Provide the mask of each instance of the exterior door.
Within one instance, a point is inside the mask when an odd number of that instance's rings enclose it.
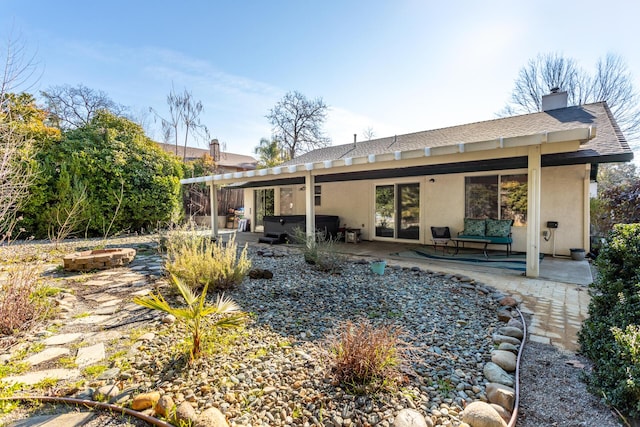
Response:
[[[255,199],[255,223],[256,231],[262,231],[264,226],[263,217],[266,216],[274,215],[274,189],[260,189],[254,191]]]
[[[408,183],[406,184],[399,184],[377,185],[375,188],[375,236],[383,238],[394,238],[414,240],[419,240],[420,236],[420,183]]]

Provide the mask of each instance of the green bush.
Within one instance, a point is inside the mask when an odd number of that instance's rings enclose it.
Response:
[[[76,213],[78,224],[74,232],[94,236],[105,236],[111,224],[111,233],[155,228],[158,224],[170,221],[180,210],[180,180],[182,173],[180,162],[163,151],[147,137],[140,126],[128,120],[104,111],[97,113],[89,125],[64,133],[61,141],[42,144],[36,157],[40,168],[38,181],[31,190],[32,196],[22,212],[24,220],[20,225],[37,238],[46,238],[60,220],[60,207],[71,205],[78,188],[85,188],[86,199],[81,212]]]
[[[640,354],[640,341],[638,331],[640,323],[640,224],[617,224],[613,229],[604,244],[597,259],[598,277],[590,289],[591,301],[589,307],[589,317],[584,323],[579,335],[582,352],[594,362],[594,368],[588,379],[588,386],[593,393],[599,396],[603,396],[606,403],[614,407],[623,414],[633,417],[640,417],[640,391],[638,359]]]
[[[168,273],[182,280],[193,289],[200,288],[207,288],[215,290],[226,289],[242,281],[251,267],[251,262],[247,257],[247,245],[239,252],[233,234],[225,244],[221,239],[213,243],[210,236],[199,235],[192,230],[186,228],[172,231],[166,240],[167,257],[165,267]]]

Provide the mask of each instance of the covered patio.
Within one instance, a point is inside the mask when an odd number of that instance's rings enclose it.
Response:
[[[563,350],[576,351],[580,348],[576,339],[583,320],[587,318],[589,301],[588,286],[593,280],[589,260],[576,261],[566,257],[545,257],[540,264],[540,275],[536,278],[530,278],[515,270],[496,268],[479,263],[474,265],[424,259],[409,259],[392,255],[415,247],[418,245],[393,242],[365,241],[357,244],[347,243],[339,243],[335,245],[336,250],[344,254],[352,261],[360,259],[369,260],[380,258],[388,261],[389,268],[417,268],[436,272],[454,277],[467,277],[475,281],[487,284],[498,290],[515,296],[523,313],[529,316],[530,340],[553,345]],[[266,250],[293,252],[300,252],[300,246],[292,245],[273,246],[257,242],[261,233],[242,232],[227,229],[219,231],[221,239],[226,239],[235,234],[237,243],[247,243]]]

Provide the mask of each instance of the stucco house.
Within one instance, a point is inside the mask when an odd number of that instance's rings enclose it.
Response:
[[[453,233],[464,229],[465,217],[514,219],[512,230],[513,250],[527,253],[527,276],[539,276],[539,253],[569,255],[571,248],[589,248],[590,237],[589,190],[599,163],[629,162],[634,156],[605,102],[567,108],[567,92],[555,92],[543,97],[543,112],[498,119],[360,142],[351,143],[314,150],[277,167],[187,179],[182,182],[206,182],[213,186],[235,184],[245,188],[245,213],[251,220],[252,231],[260,230],[260,218],[264,213],[277,215],[306,214],[307,234],[313,233],[316,214],[339,215],[341,225],[360,229],[362,239],[431,244],[431,226],[449,226]]]
[[[216,160],[216,173],[223,173],[243,171],[256,169],[257,165],[257,160],[250,156],[220,151],[220,145],[217,139],[213,139],[209,145],[209,149],[198,148],[188,146],[186,148],[180,144],[177,148],[175,144],[161,143],[157,143],[160,148],[166,152],[173,154],[180,158],[189,161],[200,159],[206,154],[210,156]]]

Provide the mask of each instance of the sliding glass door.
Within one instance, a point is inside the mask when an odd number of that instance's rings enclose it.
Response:
[[[408,183],[406,184],[381,185],[375,186],[375,237],[419,240],[420,236],[420,187],[419,183]]]

